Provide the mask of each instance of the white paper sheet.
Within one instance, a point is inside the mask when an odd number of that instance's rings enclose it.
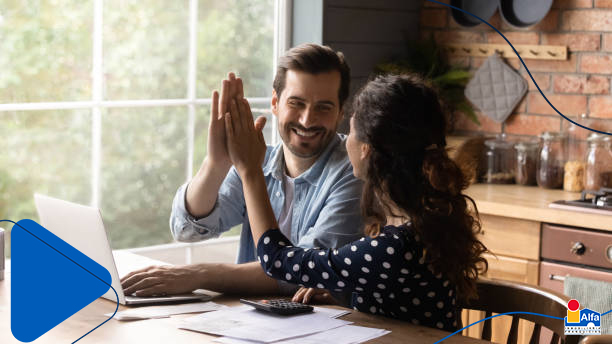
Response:
[[[202,314],[186,319],[180,324],[179,328],[212,334],[253,341],[266,342],[273,342],[306,335],[339,327],[352,323],[350,322],[331,318],[326,314],[312,313],[289,316],[281,316],[257,311],[249,306],[239,306]]]
[[[365,342],[388,334],[390,331],[382,329],[350,325],[346,325],[340,327],[300,337],[275,342],[272,344],[356,344]],[[257,342],[227,337],[222,337],[214,340],[216,342],[226,344],[257,344],[262,342]]]
[[[149,319],[164,318],[172,315],[194,313],[210,312],[229,307],[209,301],[210,302],[203,302],[175,305],[141,307],[118,312],[113,319],[121,321],[134,320]],[[109,313],[105,316],[110,316],[114,313]]]
[[[351,311],[347,309],[339,309],[324,307],[315,306],[314,308],[314,312],[317,313],[324,314],[331,318],[338,318],[344,315],[352,313],[351,312]]]

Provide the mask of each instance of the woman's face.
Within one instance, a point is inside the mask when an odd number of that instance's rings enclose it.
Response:
[[[359,179],[364,180],[367,160],[369,151],[369,147],[366,143],[362,142],[357,139],[356,130],[354,126],[354,116],[352,116],[350,120],[350,131],[347,139],[346,146],[348,156],[353,168],[353,173],[355,177]]]

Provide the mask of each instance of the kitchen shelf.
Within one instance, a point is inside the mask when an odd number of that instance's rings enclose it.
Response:
[[[497,52],[502,58],[517,58],[516,54],[510,45],[506,44],[489,44],[467,43],[463,44],[458,43],[454,44],[445,44],[444,48],[450,55],[457,56],[487,57]],[[567,46],[557,45],[514,45],[515,49],[523,59],[562,60],[567,60]]]

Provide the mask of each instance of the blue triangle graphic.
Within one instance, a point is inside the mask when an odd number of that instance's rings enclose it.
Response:
[[[112,280],[109,271],[34,221],[25,219],[18,222],[13,227],[11,235],[11,330],[15,338],[23,342],[30,342],[38,338],[101,296],[109,290]]]

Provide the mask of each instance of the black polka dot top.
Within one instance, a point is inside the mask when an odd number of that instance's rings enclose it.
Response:
[[[454,285],[440,274],[434,275],[430,266],[424,262],[422,245],[419,238],[408,225],[384,227],[380,235],[374,238],[366,237],[337,249],[307,249],[290,246],[290,241],[277,229],[268,230],[259,240],[257,249],[258,259],[266,273],[274,278],[309,287],[327,289],[341,292],[352,291],[351,307],[359,311],[383,315],[408,321],[417,324],[452,331],[457,330],[457,311]]]

